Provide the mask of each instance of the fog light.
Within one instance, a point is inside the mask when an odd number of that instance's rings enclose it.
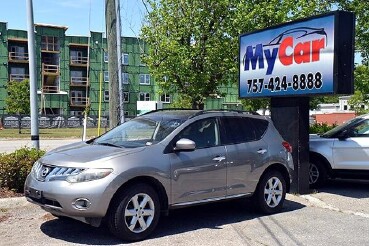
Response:
[[[91,204],[91,203],[88,199],[84,198],[79,198],[75,200],[72,204],[76,209],[81,210],[85,210],[89,208]]]

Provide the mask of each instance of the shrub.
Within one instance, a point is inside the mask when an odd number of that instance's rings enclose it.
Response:
[[[313,134],[322,134],[332,129],[337,126],[336,124],[330,125],[329,125],[325,123],[321,124],[320,123],[316,123],[312,125],[310,125],[310,133]]]
[[[0,188],[8,188],[9,190],[13,190],[17,192],[23,192],[24,184],[25,180],[33,165],[35,161],[39,159],[43,154],[44,156],[45,151],[28,148],[21,148],[12,153],[8,154],[0,154]]]

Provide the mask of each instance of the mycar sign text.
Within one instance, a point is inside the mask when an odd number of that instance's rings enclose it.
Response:
[[[284,96],[299,96],[329,94],[353,94],[353,70],[354,48],[354,16],[351,12],[336,11],[330,13],[276,26],[263,30],[241,35],[239,39],[239,94],[241,98]]]

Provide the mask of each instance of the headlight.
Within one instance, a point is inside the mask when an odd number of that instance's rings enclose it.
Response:
[[[41,168],[42,166],[40,162],[39,161],[38,159],[33,165],[33,166],[30,173],[35,177],[37,176],[37,174]]]
[[[66,181],[71,183],[75,183],[82,182],[91,181],[101,179],[107,176],[114,171],[112,170],[114,169],[87,169],[75,175],[71,175],[67,176]]]

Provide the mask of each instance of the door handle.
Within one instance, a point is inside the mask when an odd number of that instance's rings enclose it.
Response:
[[[260,149],[256,152],[260,154],[264,154],[268,151],[265,149]]]
[[[218,156],[212,159],[214,161],[220,162],[226,159],[226,157],[224,156]]]

